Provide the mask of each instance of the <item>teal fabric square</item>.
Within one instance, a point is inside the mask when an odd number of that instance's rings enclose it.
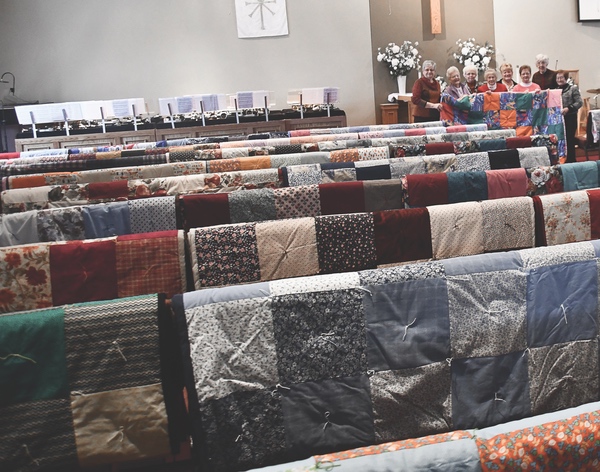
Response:
[[[532,125],[535,126],[542,126],[547,124],[548,116],[548,112],[547,108],[537,108],[532,111]]]
[[[565,139],[564,123],[560,123],[562,124],[552,124],[548,126],[547,130],[547,134],[556,134],[559,140]]]
[[[533,99],[532,94],[528,93],[515,93],[515,108],[518,110],[528,110],[532,109],[532,103]]]
[[[485,122],[484,120],[485,112],[481,111],[470,111],[468,115],[468,124],[480,124]]]
[[[593,161],[591,162],[581,162],[564,164],[560,166],[562,171],[563,179],[564,191],[572,191],[597,188],[599,184],[598,178],[599,176],[598,165]]]
[[[454,172],[448,173],[448,203],[488,200],[488,190],[486,173],[482,171],[474,172]]]
[[[64,398],[69,395],[65,351],[64,320],[64,311],[60,308],[0,316],[0,407],[26,402]]]

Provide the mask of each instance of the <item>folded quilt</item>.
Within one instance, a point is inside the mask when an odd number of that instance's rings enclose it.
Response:
[[[194,447],[206,470],[240,470],[299,459],[314,455],[458,430],[460,440],[462,431],[484,428],[598,400],[599,379],[598,350],[598,241],[448,259],[389,268],[312,277],[305,277],[187,293],[173,299],[181,339]],[[493,460],[493,453],[512,454],[493,440],[501,433],[478,434],[476,450]],[[593,446],[595,439],[586,423],[586,445]],[[595,425],[598,420],[586,416],[584,420]],[[514,456],[530,457],[515,449]]]

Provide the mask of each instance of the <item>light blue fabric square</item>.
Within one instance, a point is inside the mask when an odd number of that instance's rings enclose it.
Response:
[[[441,261],[444,267],[447,276],[451,276],[506,270],[516,270],[522,268],[522,261],[518,252],[512,251],[513,252],[492,253],[454,258]]]
[[[561,165],[561,169],[563,177],[564,191],[571,191],[595,188],[599,187],[598,176],[598,166],[596,162],[590,161],[591,162],[570,163]]]
[[[596,261],[584,261],[531,269],[528,274],[527,305],[528,343],[529,347],[537,347],[577,340],[593,339],[598,334],[598,275]]]
[[[128,202],[116,202],[105,204],[89,205],[83,207],[82,212],[84,223],[85,235],[87,239],[92,239],[122,235],[131,234],[130,213]]]

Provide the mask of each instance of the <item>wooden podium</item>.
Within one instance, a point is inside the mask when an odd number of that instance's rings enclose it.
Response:
[[[380,105],[381,117],[381,124],[410,123],[414,123],[413,113],[412,94],[408,93],[406,94],[393,94],[389,96],[392,97],[397,101]]]

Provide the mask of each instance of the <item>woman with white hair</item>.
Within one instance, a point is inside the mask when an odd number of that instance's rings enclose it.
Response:
[[[502,92],[506,92],[508,91],[506,86],[500,82],[497,82],[497,75],[495,69],[487,68],[484,73],[484,78],[486,82],[482,85],[478,87],[477,91],[480,93]]]
[[[470,94],[469,88],[464,84],[461,83],[460,72],[456,66],[452,66],[447,69],[446,75],[448,82],[448,86],[444,89],[443,95],[448,95],[456,99],[459,99],[466,95]]]
[[[463,68],[463,75],[466,80],[466,85],[469,89],[469,93],[474,94],[472,93],[477,93],[478,84],[477,80],[478,76],[478,70],[476,66],[472,65],[468,65]]]
[[[534,73],[532,78],[532,82],[538,84],[542,90],[559,88],[556,81],[556,72],[552,70],[548,69],[549,59],[548,55],[542,54],[538,54],[536,57],[536,67],[538,68],[538,72]]]
[[[439,113],[442,108],[440,101],[441,90],[439,82],[436,79],[436,63],[431,60],[425,60],[422,65],[422,76],[413,84],[411,102],[414,104],[413,111],[414,122],[438,121],[440,117]]]

